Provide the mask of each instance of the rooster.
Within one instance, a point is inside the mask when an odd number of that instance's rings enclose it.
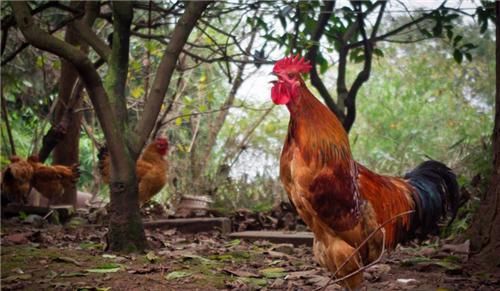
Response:
[[[11,162],[3,171],[2,176],[1,189],[3,201],[5,199],[6,204],[10,202],[14,202],[20,204],[26,204],[29,191],[34,172],[31,164],[17,156],[13,156],[9,158]]]
[[[28,157],[28,162],[33,169],[33,177],[31,183],[34,188],[49,200],[49,205],[51,205],[53,201],[61,197],[66,189],[76,184],[80,176],[79,164],[75,164],[71,166],[57,165],[48,166],[40,162],[38,156],[33,155],[33,156]]]
[[[275,104],[286,105],[290,113],[288,132],[283,148],[280,160],[280,178],[289,198],[296,208],[299,214],[315,235],[313,250],[317,261],[335,275],[343,286],[349,288],[358,288],[362,283],[363,278],[362,273],[363,267],[377,260],[385,248],[392,249],[399,243],[414,237],[436,232],[438,228],[438,220],[450,213],[453,220],[458,208],[459,194],[456,177],[448,167],[437,161],[426,161],[402,178],[379,175],[356,162],[352,156],[347,134],[337,117],[309,91],[301,75],[309,72],[311,68],[309,62],[298,56],[290,56],[279,61],[274,65],[273,72],[279,79],[272,81],[271,98]]]
[[[136,166],[136,173],[139,185],[139,201],[141,206],[148,201],[163,188],[167,181],[168,162],[164,159],[167,154],[169,146],[168,140],[163,137],[158,137],[155,141],[149,144],[143,152],[141,156],[137,161]],[[110,182],[110,159],[108,151],[106,147],[102,147],[99,152],[98,156],[99,162],[99,170],[104,183],[109,184]]]

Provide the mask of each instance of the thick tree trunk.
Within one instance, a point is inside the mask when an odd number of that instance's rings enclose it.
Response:
[[[134,173],[122,182],[115,182],[110,185],[111,197],[110,212],[110,227],[108,235],[108,249],[127,253],[141,251],[147,248],[147,243],[140,214],[137,196],[138,196],[138,186]]]
[[[499,80],[500,76],[500,67],[499,63],[500,55],[500,32],[498,28],[500,20],[500,2],[496,2],[496,77],[497,75],[496,91],[495,124],[493,134],[493,173],[491,179],[490,186],[485,199],[482,202],[479,210],[476,216],[476,220],[473,226],[472,237],[472,245],[473,251],[479,251],[472,261],[480,265],[486,270],[492,270],[499,267],[500,241],[500,84]]]
[[[138,196],[138,183],[135,169],[135,165],[138,154],[132,153],[126,144],[122,144],[122,154],[118,155],[111,153],[111,175],[110,192],[111,196],[110,211],[110,220],[108,238],[108,250],[128,253],[142,251],[148,246],[139,209]],[[122,2],[113,2],[112,6],[113,18],[113,44],[106,81],[107,92],[113,107],[113,116],[120,121],[119,130],[130,137],[128,122],[128,114],[126,106],[126,92],[129,58],[130,34],[130,28],[133,16],[132,2],[127,1]]]

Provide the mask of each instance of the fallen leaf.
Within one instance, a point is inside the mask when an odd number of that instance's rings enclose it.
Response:
[[[221,271],[240,277],[249,277],[258,278],[262,277],[261,275],[246,271],[234,270],[228,269],[224,269]]]
[[[157,257],[153,251],[151,251],[146,254],[146,259],[151,263],[153,263],[159,260],[160,258],[158,256]]]
[[[82,266],[83,264],[77,261],[77,260],[70,257],[66,257],[63,256],[59,257],[58,257],[53,260],[60,262],[65,262],[74,264],[78,266]]]
[[[293,245],[294,244],[283,243],[281,244],[277,244],[270,248],[271,251],[274,251],[284,253],[288,255],[289,255],[293,254],[295,249]]]
[[[86,273],[78,272],[72,272],[68,273],[63,273],[58,276],[60,277],[82,277],[87,275]]]
[[[122,269],[122,265],[116,264],[106,264],[96,268],[90,269],[86,269],[86,272],[95,273],[112,273],[120,271]]]
[[[367,269],[366,269],[365,273],[369,273],[372,277],[371,276],[371,281],[377,280],[378,279],[384,274],[386,274],[390,272],[391,268],[389,265],[385,264],[377,264],[373,266]]]
[[[20,280],[27,280],[32,278],[32,275],[30,274],[15,274],[17,275],[12,275],[2,279],[1,281],[5,283],[14,282]]]
[[[287,280],[294,280],[304,278],[309,278],[310,276],[318,273],[318,270],[309,270],[307,271],[301,271],[291,272],[284,278]]]
[[[248,278],[242,277],[241,280],[246,283],[252,285],[262,287],[267,285],[267,280],[263,278]]]
[[[27,238],[30,237],[33,233],[31,232],[26,232],[22,233],[18,233],[10,235],[5,236],[3,239],[6,243],[15,244],[26,244],[30,242],[31,241]]]
[[[284,277],[286,276],[285,269],[283,268],[278,267],[275,267],[271,268],[267,268],[259,270],[259,274],[260,273],[267,278],[275,278]]]
[[[230,247],[238,245],[242,242],[241,241],[240,239],[234,239],[230,241],[223,245],[226,247]]]
[[[285,258],[289,259],[293,258],[293,257],[285,253],[280,252],[276,251],[269,250],[264,253],[267,254],[271,257],[276,258]]]
[[[415,279],[404,279],[400,278],[402,279],[397,279],[396,282],[404,284],[415,283],[417,283],[417,280]]]
[[[191,276],[191,273],[186,271],[173,271],[163,277],[167,280],[173,280],[182,278],[186,277]]]
[[[183,260],[199,260],[201,263],[206,264],[211,264],[213,263],[212,260],[205,258],[201,256],[190,254],[185,254],[181,257],[183,257]]]
[[[470,240],[466,240],[464,243],[460,244],[444,244],[441,248],[442,251],[453,252],[451,253],[469,254],[470,250]]]

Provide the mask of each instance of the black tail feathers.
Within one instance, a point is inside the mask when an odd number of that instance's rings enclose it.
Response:
[[[98,158],[98,167],[101,173],[102,174],[106,167],[106,163],[110,163],[105,161],[107,159],[109,155],[109,151],[106,145],[105,145],[100,148],[97,156]]]
[[[105,159],[109,154],[109,153],[108,149],[106,145],[105,145],[99,148],[98,156],[97,154],[99,161],[100,159],[100,161]]]
[[[413,217],[412,222],[412,232],[424,235],[431,233],[438,233],[438,223],[443,218],[450,216],[449,224],[453,221],[459,208],[460,196],[458,183],[455,175],[450,168],[439,161],[429,160],[422,163],[413,170],[405,175],[405,179],[417,190],[413,194],[416,207],[416,213]]]

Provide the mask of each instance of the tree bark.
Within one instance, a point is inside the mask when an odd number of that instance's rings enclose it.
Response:
[[[141,220],[138,209],[138,188],[135,176],[135,166],[127,149],[123,131],[119,130],[123,127],[118,125],[118,121],[110,104],[108,95],[97,72],[89,58],[77,48],[65,42],[50,35],[35,25],[28,6],[26,2],[11,2],[18,27],[25,37],[27,41],[37,48],[48,51],[65,59],[71,63],[78,72],[84,83],[101,125],[111,157],[112,167],[121,171],[113,170],[111,174],[111,190],[112,194],[111,217],[111,238],[108,249],[127,252],[143,250],[147,246]],[[124,84],[122,81],[116,84]]]
[[[110,222],[108,236],[108,248],[113,251],[128,252],[142,251],[148,246],[139,210],[138,195],[138,185],[135,168],[135,162],[139,155],[131,152],[129,147],[122,144],[124,155],[115,155],[111,153],[110,206]],[[113,109],[113,115],[115,119],[120,121],[120,129],[126,136],[130,136],[126,103],[126,84],[128,72],[130,37],[130,28],[133,16],[132,2],[116,2],[112,3],[113,21],[113,44],[109,64],[109,68],[105,84]]]
[[[473,257],[473,262],[478,264],[486,270],[492,270],[499,267],[498,256],[500,252],[500,80],[500,66],[499,62],[500,58],[500,30],[498,29],[500,20],[500,2],[496,1],[496,81],[495,122],[493,133],[493,172],[491,178],[490,185],[486,197],[482,202],[476,216],[472,231],[472,250],[479,253]]]
[[[61,59],[61,71],[59,85],[58,102],[55,109],[55,113],[54,124],[58,124],[64,119],[68,119],[63,122],[65,126],[63,138],[56,145],[53,152],[53,163],[70,166],[79,162],[79,138],[82,113],[76,112],[68,108],[72,94],[80,100],[75,104],[77,108],[82,103],[78,95],[82,94],[83,87],[75,88],[78,77],[78,73],[68,61]],[[76,198],[77,192],[76,185],[72,185],[65,188],[63,196],[57,198],[52,202],[56,204],[68,204],[76,206]],[[65,37],[65,41],[70,44],[75,46],[79,46],[81,51],[86,54],[88,53],[86,46],[82,46],[78,33],[73,25],[69,25],[66,30]],[[83,9],[84,3],[73,2],[71,6],[75,8]],[[79,90],[73,94],[74,89]],[[71,112],[66,111],[71,110]]]

